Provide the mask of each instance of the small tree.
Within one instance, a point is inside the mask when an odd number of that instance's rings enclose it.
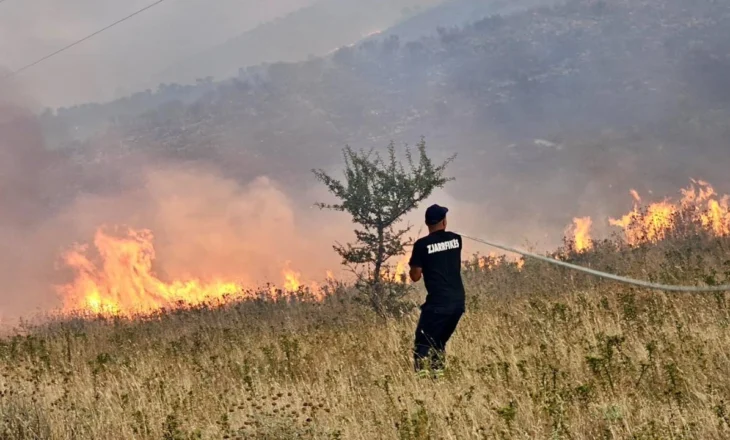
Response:
[[[390,143],[386,160],[375,151],[355,151],[348,146],[343,150],[345,162],[345,182],[333,178],[322,170],[313,170],[314,174],[341,202],[334,204],[317,204],[320,208],[348,212],[361,228],[355,230],[356,243],[336,244],[333,249],[342,257],[343,264],[351,268],[358,278],[358,286],[366,295],[371,306],[380,314],[386,314],[401,306],[401,299],[406,293],[405,289],[395,289],[392,281],[384,279],[382,275],[389,258],[405,254],[405,247],[412,244],[406,235],[411,229],[410,225],[400,229],[395,228],[403,216],[415,208],[437,188],[441,188],[452,179],[444,176],[445,169],[455,156],[451,157],[436,167],[426,153],[426,143],[423,139],[417,144],[419,160],[415,160],[409,148],[405,149],[407,168],[398,160],[394,143]]]

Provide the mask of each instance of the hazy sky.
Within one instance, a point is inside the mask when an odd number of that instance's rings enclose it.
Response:
[[[113,98],[121,92],[135,92],[135,85],[177,60],[224,41],[259,24],[313,3],[317,0],[169,0],[17,76],[22,88],[40,106],[57,106]],[[6,0],[0,4],[0,70],[15,70],[154,2],[154,0]]]

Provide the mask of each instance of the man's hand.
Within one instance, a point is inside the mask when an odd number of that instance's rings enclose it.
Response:
[[[413,282],[419,282],[422,277],[422,268],[418,267],[412,267],[409,273],[410,277]]]

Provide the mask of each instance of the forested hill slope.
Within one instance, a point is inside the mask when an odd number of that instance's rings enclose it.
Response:
[[[388,37],[393,35],[397,36],[403,41],[409,41],[419,39],[434,33],[439,28],[445,28],[460,27],[471,24],[493,15],[508,15],[535,7],[559,4],[561,0],[449,0],[438,5],[423,11],[384,31],[377,38]]]
[[[137,148],[167,156],[214,160],[231,155],[241,160],[224,162],[238,171],[252,167],[291,177],[339,161],[338,149],[348,142],[356,146],[381,146],[390,140],[414,142],[422,134],[444,153],[460,152],[460,192],[519,201],[514,210],[539,209],[546,192],[567,186],[591,192],[582,198],[624,197],[624,185],[651,184],[675,188],[691,177],[724,176],[727,168],[728,111],[730,107],[730,2],[707,0],[574,0],[560,6],[535,8],[507,16],[494,16],[457,29],[441,30],[419,41],[403,42],[396,36],[339,49],[331,56],[293,64],[280,63],[243,70],[237,79],[199,84],[187,93],[202,91],[193,100],[173,99],[137,117],[118,122],[105,134],[88,141],[98,147],[108,143],[110,155]],[[62,116],[47,116],[45,123],[60,133]],[[177,86],[166,86],[152,96],[179,93]],[[565,203],[578,203],[582,194],[573,194]]]
[[[439,4],[442,0],[372,0],[365,2],[357,0],[320,0],[307,7],[274,21],[266,23],[214,47],[210,48],[168,68],[155,77],[159,82],[182,81],[191,82],[198,78],[208,77],[225,78],[236,75],[239,68],[269,62],[306,60],[309,56],[324,55],[340,46],[351,44],[370,34],[383,30],[423,9]]]

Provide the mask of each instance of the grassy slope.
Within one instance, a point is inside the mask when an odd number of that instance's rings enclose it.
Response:
[[[617,298],[588,292],[563,294],[551,299],[486,300],[466,316],[450,347],[453,367],[444,381],[417,380],[410,372],[408,355],[414,324],[412,319],[382,324],[354,314],[308,308],[275,312],[273,317],[235,311],[168,317],[156,324],[85,325],[68,336],[63,332],[18,339],[4,348],[1,411],[5,439],[59,438],[187,438],[196,431],[204,438],[338,438],[388,439],[429,438],[689,438],[726,438],[729,361],[725,348],[730,342],[727,305],[718,306],[714,298],[647,294]]]
[[[469,310],[450,345],[450,366],[443,381],[416,378],[411,372],[410,350],[416,314],[383,322],[342,296],[322,304],[238,304],[226,308],[164,313],[152,322],[106,321],[68,321],[40,327],[0,343],[0,439],[138,438],[143,439],[234,438],[278,439],[309,438],[384,439],[469,438],[726,438],[730,431],[728,357],[730,311],[724,295],[671,295],[639,291],[570,274],[529,261],[521,272],[507,262],[490,271],[467,266]],[[570,257],[585,264],[665,281],[686,282],[723,282],[728,279],[727,239],[707,239],[699,235],[656,246],[616,250],[606,242],[591,254]]]

